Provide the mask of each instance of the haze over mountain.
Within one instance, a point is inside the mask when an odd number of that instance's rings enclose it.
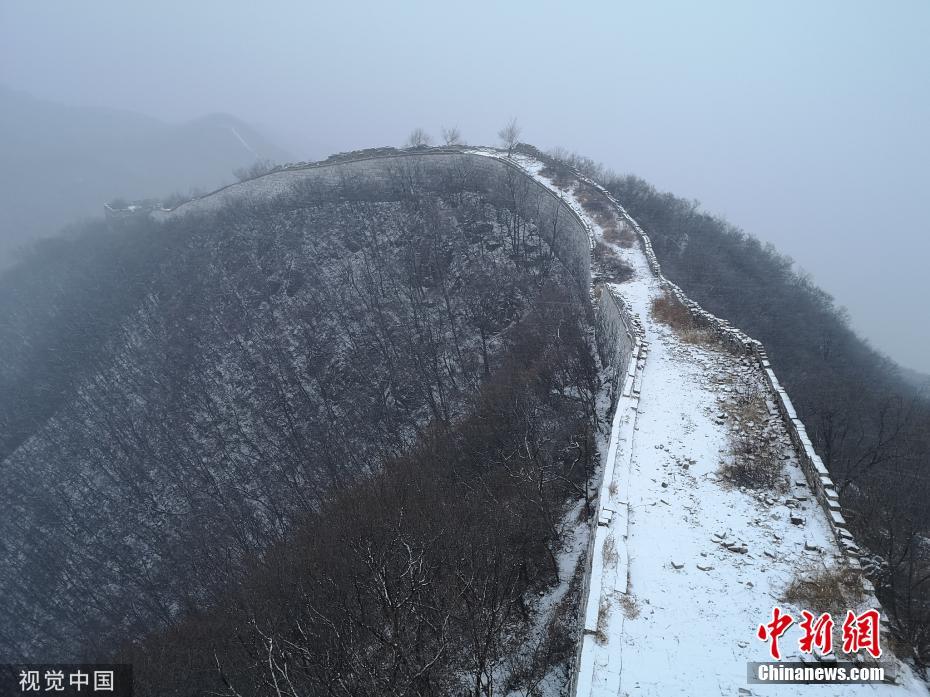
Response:
[[[55,234],[60,228],[83,217],[100,215],[103,203],[118,197],[133,199],[162,196],[195,188],[209,190],[235,179],[232,172],[262,159],[280,161],[288,159],[287,154],[245,123],[230,115],[214,114],[180,124],[172,124],[132,112],[106,108],[79,107],[38,99],[24,92],[0,86],[0,205],[5,213],[0,220],[0,267],[9,264],[16,248],[36,238]]]
[[[930,373],[930,323],[900,321],[888,307],[902,307],[903,316],[924,316],[921,298],[930,294],[922,265],[930,252],[921,200],[928,183],[930,98],[929,3],[911,0],[885,4],[834,0],[743,3],[722,0],[707,2],[468,3],[451,7],[441,3],[276,3],[274,12],[249,3],[190,2],[132,3],[101,0],[93,3],[0,2],[0,82],[41,96],[71,103],[127,108],[177,123],[218,110],[266,127],[300,159],[315,159],[349,149],[401,143],[412,128],[421,125],[436,138],[442,125],[458,125],[468,142],[489,143],[504,120],[516,115],[525,127],[523,138],[545,149],[560,146],[594,157],[620,172],[641,175],[661,189],[694,199],[789,255],[848,310],[853,324],[877,347],[913,369]]]
[[[135,697],[446,697],[639,697],[797,694],[793,685],[746,689],[746,666],[770,658],[813,666],[883,661],[895,683],[826,686],[819,697],[930,697],[930,339],[927,217],[930,102],[930,2],[647,3],[273,3],[57,3],[0,1],[0,697],[26,661],[91,661],[132,666]],[[836,623],[811,637],[809,616]],[[792,626],[777,641],[780,608]],[[845,639],[871,633],[869,647]]]
[[[930,375],[903,367],[901,369],[901,374],[902,378],[917,388],[921,388],[930,390]]]

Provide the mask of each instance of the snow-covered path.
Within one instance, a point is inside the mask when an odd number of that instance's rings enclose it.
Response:
[[[770,402],[762,424],[744,423],[728,411],[733,397],[752,389],[765,390],[762,372],[748,356],[737,356],[711,341],[685,341],[674,329],[652,318],[651,302],[664,293],[639,243],[627,248],[611,245],[613,251],[635,270],[632,280],[610,286],[642,323],[645,350],[618,403],[601,492],[601,524],[596,528],[591,589],[586,626],[585,649],[578,677],[577,695],[879,695],[927,694],[926,687],[904,668],[900,685],[747,685],[747,662],[770,660],[768,645],[755,638],[757,626],[770,620],[773,604],[800,613],[781,600],[788,585],[800,575],[839,564],[841,557],[825,513],[809,489],[784,424]],[[753,431],[764,428],[783,460],[785,491],[762,492],[738,488],[719,475],[721,463],[730,456],[733,431]],[[585,211],[572,192],[563,191],[541,174],[542,166],[533,160],[516,158],[520,165],[540,182],[565,197],[599,240],[604,231]],[[784,661],[802,660],[796,645],[801,632],[796,623],[780,641]]]

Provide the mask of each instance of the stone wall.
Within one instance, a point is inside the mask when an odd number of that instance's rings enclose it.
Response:
[[[606,285],[599,285],[595,291],[595,297],[597,302],[595,315],[596,329],[595,335],[597,348],[603,371],[606,375],[610,385],[611,407],[615,405],[619,393],[623,384],[637,338],[641,339],[643,333],[637,319],[628,311],[623,300]]]
[[[151,215],[157,220],[168,220],[186,214],[209,214],[233,202],[254,199],[264,200],[294,192],[298,187],[336,189],[355,195],[364,192],[381,200],[399,200],[412,194],[414,185],[437,192],[472,191],[486,196],[496,204],[517,210],[523,217],[535,221],[538,231],[576,280],[580,290],[587,294],[590,289],[592,236],[580,219],[562,199],[496,151],[458,148],[433,148],[429,149],[395,151],[388,149],[366,151],[329,161],[288,166],[251,180],[230,185],[169,210],[154,210]]]
[[[601,597],[620,588],[627,593],[628,559],[624,548],[629,517],[628,504],[622,500],[626,495],[632,452],[631,443],[638,413],[641,381],[648,349],[640,322],[608,284],[597,286],[596,338],[598,351],[610,383],[612,423],[606,455],[602,464],[595,514],[592,518],[582,581],[583,592],[580,604],[581,620],[575,658],[568,695],[589,695],[595,670],[594,659]],[[604,567],[604,549],[612,520],[622,532],[621,557],[612,573]],[[623,494],[612,495],[610,487],[613,481],[627,481],[622,487]]]
[[[801,467],[812,491],[826,514],[838,546],[847,564],[854,568],[860,568],[859,556],[860,551],[843,518],[837,492],[825,466],[815,451],[803,423],[799,418],[787,393],[778,380],[772,369],[763,344],[733,327],[729,322],[708,312],[686,295],[679,287],[664,276],[649,237],[619,202],[605,189],[595,182],[585,178],[588,183],[597,188],[614,204],[625,220],[637,234],[643,246],[650,268],[666,291],[685,307],[699,325],[712,329],[724,345],[735,352],[750,354],[764,374],[772,399],[785,423],[791,439],[797,451]]]

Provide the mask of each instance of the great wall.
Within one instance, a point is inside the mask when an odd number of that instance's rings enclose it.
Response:
[[[160,220],[193,213],[206,213],[235,199],[276,196],[303,182],[342,187],[363,179],[367,186],[396,187],[414,167],[421,180],[440,186],[451,175],[464,185],[523,208],[548,235],[547,240],[596,304],[596,340],[599,356],[611,382],[611,432],[603,450],[596,515],[592,518],[585,572],[577,654],[571,679],[571,695],[672,694],[674,690],[629,680],[636,667],[622,658],[625,649],[641,660],[623,626],[637,621],[628,606],[635,601],[631,585],[639,582],[630,560],[647,551],[642,523],[640,506],[671,506],[663,499],[646,504],[632,500],[633,476],[643,482],[662,467],[637,441],[647,439],[639,429],[648,426],[648,415],[664,399],[660,383],[664,373],[650,374],[648,366],[706,362],[711,372],[719,366],[764,384],[766,405],[775,430],[787,435],[786,467],[796,467],[804,477],[793,485],[814,495],[816,506],[810,506],[804,492],[780,498],[805,521],[803,525],[782,521],[766,526],[756,520],[781,514],[780,504],[728,490],[714,475],[719,461],[702,462],[711,495],[746,498],[747,525],[763,527],[781,546],[799,545],[803,556],[826,564],[829,559],[861,574],[858,546],[845,524],[837,492],[787,394],[774,373],[763,345],[700,307],[663,275],[648,235],[605,188],[572,169],[574,179],[597,191],[612,207],[618,224],[635,233],[636,243],[630,248],[613,250],[631,264],[641,287],[603,277],[592,287],[592,261],[595,244],[603,239],[603,230],[568,188],[560,188],[544,174],[547,158],[530,147],[515,154],[491,148],[451,147],[400,151],[389,149],[351,153],[322,162],[287,165],[255,179],[228,186],[168,210],[155,205],[140,212]],[[648,318],[648,304],[657,292],[667,293],[686,309],[696,324],[712,332],[722,350],[719,354],[684,345]],[[771,573],[781,563],[772,552],[730,547],[714,529],[699,531],[725,552],[720,559],[756,560],[755,574]],[[732,640],[747,645],[737,652],[739,661],[759,660],[761,644],[753,644],[752,629],[767,618],[760,614],[745,618],[746,632]],[[715,566],[697,563],[692,592],[714,594],[713,586],[703,583]],[[719,451],[730,426],[711,413],[709,423],[716,434],[713,446]],[[715,385],[705,385],[704,402],[694,402],[706,412],[717,410]],[[661,573],[676,574],[683,568],[671,548]],[[869,606],[878,607],[871,584],[862,574],[861,583]],[[687,461],[688,478],[701,469],[696,460],[678,454]],[[720,694],[737,694],[732,682],[720,683]],[[665,458],[672,448],[657,441],[653,446]],[[118,218],[137,213],[110,209],[107,217]],[[675,441],[683,454],[689,452],[685,441]],[[782,580],[795,569],[779,569]],[[605,607],[615,613],[605,622]],[[642,489],[642,502],[653,494]],[[771,694],[746,690],[739,694]],[[774,600],[768,598],[761,605],[771,606]],[[661,355],[652,358],[654,345]]]

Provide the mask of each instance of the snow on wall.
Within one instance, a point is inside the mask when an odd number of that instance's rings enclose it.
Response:
[[[649,237],[615,197],[599,184],[582,175],[577,176],[596,188],[615,205],[625,220],[635,231],[640,239],[651,270],[666,290],[688,310],[697,323],[711,329],[723,343],[736,352],[750,355],[763,373],[775,404],[798,454],[800,464],[809,485],[826,515],[832,532],[848,566],[854,569],[861,569],[859,548],[842,515],[838,494],[827,469],[816,452],[803,424],[799,418],[789,397],[773,371],[763,344],[735,328],[728,322],[705,310],[683,292],[681,288],[664,276]],[[863,575],[862,584],[867,593],[874,594],[874,586]],[[882,621],[887,626],[887,620],[883,612]]]
[[[409,193],[411,185],[426,186],[437,192],[463,190],[479,192],[500,205],[514,207],[525,217],[535,221],[539,232],[573,276],[585,294],[590,289],[592,237],[581,219],[565,200],[526,174],[521,168],[492,149],[431,148],[419,150],[382,149],[374,151],[363,151],[327,161],[289,165],[253,179],[227,186],[168,210],[154,209],[149,214],[156,220],[169,220],[181,215],[214,212],[232,202],[254,198],[264,200],[291,192],[300,185],[368,189],[381,195],[397,198]]]
[[[605,628],[612,624],[608,619],[601,628],[601,617],[610,617],[610,603],[605,610],[599,605],[612,594],[615,599],[629,593],[630,556],[626,546],[631,534],[628,513],[629,501],[617,492],[624,492],[624,470],[629,473],[623,429],[636,430],[639,395],[637,390],[648,342],[636,345],[633,362],[616,408],[608,455],[606,459],[591,547],[581,637],[569,695],[613,694],[610,688],[621,683],[622,651],[616,648],[598,650],[617,634]],[[648,236],[617,201],[601,186],[574,171],[575,176],[596,188],[613,204],[625,223],[635,230],[640,240],[643,260],[654,278],[653,284],[676,298],[690,313],[697,323],[712,330],[725,346],[755,367],[762,382],[770,390],[769,413],[779,416],[796,452],[798,465],[824,514],[823,532],[835,538],[838,559],[853,569],[860,570],[859,550],[843,519],[836,490],[789,398],[774,374],[763,345],[706,311],[685,295],[679,287],[664,277]],[[597,310],[599,323],[614,314],[625,318],[623,299],[610,294]],[[609,554],[620,559],[615,572],[607,568],[608,544],[613,539]],[[613,333],[608,325],[601,338],[605,343],[611,335],[621,334],[615,318]],[[860,575],[864,592],[874,598],[874,589],[869,581]],[[887,634],[889,627],[883,612],[882,631]]]
[[[595,292],[597,300],[597,309],[595,317],[596,327],[596,343],[603,370],[607,373],[610,385],[611,407],[615,404],[620,389],[623,385],[636,340],[642,337],[642,330],[637,321],[627,309],[623,300],[607,285],[600,285]]]
[[[626,594],[629,583],[629,558],[626,546],[629,512],[626,496],[632,453],[630,446],[639,410],[640,386],[648,348],[640,322],[609,285],[598,286],[595,295],[598,301],[596,318],[598,350],[611,381],[612,425],[597,500],[596,514],[593,518],[584,576],[584,592],[581,602],[582,621],[573,672],[569,686],[568,695],[590,695],[597,669],[610,670],[608,666],[595,666],[595,647],[600,631],[601,599],[616,591]],[[609,568],[604,566],[605,552],[609,544],[618,560]],[[610,528],[622,531],[620,540],[611,538]]]

